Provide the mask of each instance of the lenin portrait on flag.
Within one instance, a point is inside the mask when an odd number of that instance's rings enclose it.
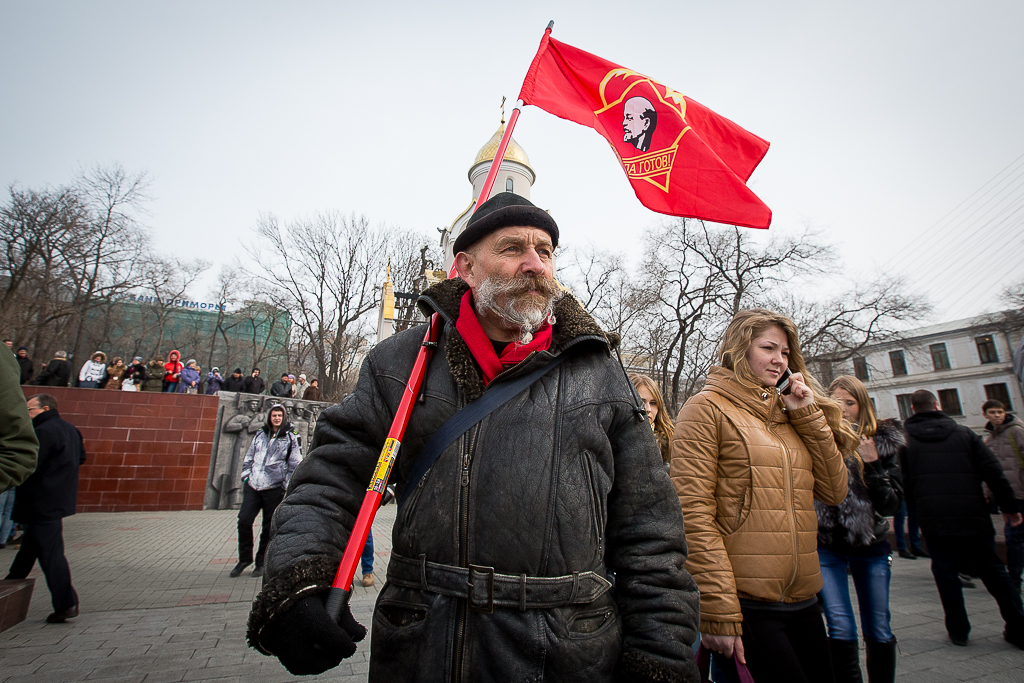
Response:
[[[636,96],[625,101],[623,109],[623,142],[631,144],[640,151],[646,152],[650,149],[652,137],[657,125],[657,112],[652,103],[646,97]]]

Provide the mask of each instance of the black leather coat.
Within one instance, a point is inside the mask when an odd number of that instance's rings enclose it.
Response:
[[[543,365],[555,354],[568,354],[568,359],[451,445],[424,476],[398,513],[393,532],[393,558],[374,614],[369,681],[527,681],[603,683],[609,681],[699,681],[690,647],[696,635],[699,593],[684,566],[686,547],[682,514],[636,394],[611,350],[613,343],[570,296],[556,306],[557,320],[550,352],[536,353],[496,378],[490,387]],[[274,515],[274,535],[267,554],[263,590],[255,602],[249,624],[249,643],[266,652],[275,645],[260,641],[261,630],[302,596],[329,587],[425,331],[422,325],[379,344],[364,362],[354,394],[324,412],[317,425],[311,452],[293,474],[286,499]],[[481,565],[513,576],[556,577],[591,571],[602,577],[615,573],[615,586],[588,603],[543,608],[495,607],[491,615],[469,610],[465,599],[394,584],[395,556],[418,560],[456,566]],[[459,279],[436,284],[421,297],[420,307],[443,314],[445,329],[405,436],[392,479],[403,483],[424,441],[464,404],[484,391],[479,371],[454,325],[465,284]]]
[[[903,453],[902,466],[907,503],[916,508],[920,526],[927,539],[946,536],[964,536],[991,537],[995,534],[982,486],[983,482],[988,485],[1003,513],[1014,513],[1018,511],[1013,491],[996,457],[976,433],[939,411],[915,413],[904,425],[909,436],[907,447]]]

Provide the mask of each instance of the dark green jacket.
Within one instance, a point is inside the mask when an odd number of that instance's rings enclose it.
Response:
[[[38,450],[38,441],[27,411],[25,398],[20,385],[20,377],[21,371],[14,355],[8,352],[0,353],[0,493],[19,485],[35,470]]]

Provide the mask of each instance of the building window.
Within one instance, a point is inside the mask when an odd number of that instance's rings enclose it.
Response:
[[[866,358],[862,357],[854,357],[853,360],[854,373],[857,379],[864,381],[868,381],[870,378]]]
[[[948,354],[945,343],[931,344],[929,347],[934,370],[943,370],[950,369],[950,366]]]
[[[998,400],[1004,405],[1007,411],[1011,411],[1012,409],[1008,387],[1004,382],[996,384],[984,385],[984,388],[987,400]]]
[[[903,349],[889,352],[889,356],[893,374],[895,376],[907,375],[907,368]]]
[[[978,351],[980,361],[982,364],[999,362],[998,356],[992,335],[985,335],[975,339]]]
[[[514,180],[510,177],[506,179],[505,188],[507,192],[514,192]]]
[[[957,389],[938,390],[938,396],[941,410],[948,415],[952,415],[959,416],[963,415]]]
[[[899,414],[901,419],[906,420],[913,415],[912,402],[911,400],[912,394],[901,394],[896,396]]]

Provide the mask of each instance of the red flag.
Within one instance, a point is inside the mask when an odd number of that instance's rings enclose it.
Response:
[[[546,32],[522,86],[519,99],[561,117],[595,129],[610,142],[639,200],[648,208],[664,214],[696,218],[754,228],[769,228],[772,211],[744,184],[768,150],[769,143],[695,101],[636,72],[550,38]]]

